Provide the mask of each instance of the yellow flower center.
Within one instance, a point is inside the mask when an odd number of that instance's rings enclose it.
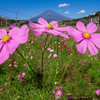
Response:
[[[58,91],[60,88],[61,87],[58,87]]]
[[[53,28],[53,24],[51,23],[49,23],[48,28],[51,29]]]
[[[60,96],[60,94],[57,95]]]
[[[4,35],[6,36],[3,36],[2,40],[3,42],[7,42],[10,38],[10,36],[8,35]]]
[[[86,38],[89,38],[90,36],[91,35],[87,32],[86,32],[82,35]]]

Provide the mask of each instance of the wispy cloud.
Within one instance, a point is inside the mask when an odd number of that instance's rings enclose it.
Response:
[[[63,4],[59,4],[58,8],[59,7],[63,7],[68,6],[70,5],[65,3]]]
[[[88,15],[84,16],[86,17],[90,16]]]
[[[62,10],[57,10],[60,11]]]
[[[81,11],[76,14],[79,14],[85,13],[85,10],[81,10]]]
[[[66,11],[65,14],[69,14],[69,11]]]

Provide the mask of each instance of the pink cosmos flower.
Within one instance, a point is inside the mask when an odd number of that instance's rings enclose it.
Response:
[[[11,64],[8,65],[9,67],[13,65]]]
[[[20,83],[23,83],[24,82],[24,78],[21,77]]]
[[[31,52],[28,53],[31,54]]]
[[[57,93],[55,93],[56,99],[60,98],[63,94],[61,91],[57,91]]]
[[[16,27],[16,24],[12,24],[9,28],[9,30],[10,30],[15,27]]]
[[[54,54],[53,56],[54,58],[57,57],[57,54]]]
[[[12,63],[16,64],[18,62],[15,61]]]
[[[48,51],[51,51],[51,48],[47,48]]]
[[[8,85],[6,81],[4,84],[4,86],[7,86]]]
[[[21,78],[21,75],[18,75],[17,78]]]
[[[8,61],[11,61],[11,59],[8,59]]]
[[[14,64],[15,69],[18,65],[16,64]]]
[[[26,65],[27,64],[22,65],[25,67]]]
[[[67,35],[64,33],[62,33],[62,31],[66,31],[66,27],[59,27],[58,29],[58,25],[57,21],[53,21],[49,23],[44,19],[43,18],[39,18],[38,21],[39,24],[34,23],[30,21],[29,20],[29,25],[34,28],[39,28],[37,29],[31,29],[35,35],[38,35],[36,36],[43,34],[41,33],[52,34],[56,36],[60,36],[64,38],[69,38],[69,35]],[[60,31],[60,32],[59,33],[59,31]]]
[[[25,72],[24,73],[23,71],[22,76],[25,76]]]
[[[98,89],[97,91],[96,89],[96,94],[99,95],[100,95],[100,89]]]
[[[30,59],[33,59],[33,56],[31,56]]]
[[[60,87],[56,86],[56,89],[57,91],[62,90],[62,87]]]
[[[15,27],[9,31],[9,33],[7,33],[7,31],[4,29],[0,29],[0,64],[4,63],[4,61],[5,61],[9,58],[9,54],[13,54],[13,53],[19,45],[21,42],[22,44],[25,43],[28,39],[28,33],[29,27],[28,29],[27,25],[23,25],[20,30],[18,27]]]
[[[74,29],[73,27],[69,26],[66,27],[67,29],[68,34],[72,36],[75,41],[79,43],[76,45],[77,51],[78,51],[83,54],[85,53],[87,48],[89,49],[87,50],[89,50],[91,55],[95,55],[98,54],[98,49],[94,46],[96,45],[99,49],[100,47],[100,34],[96,33],[94,34],[92,33],[96,32],[97,28],[96,24],[92,23],[92,22],[87,25],[87,29],[86,29],[84,24],[80,21],[78,22],[77,22],[76,26],[78,30]]]
[[[54,89],[52,92],[53,93],[55,93]]]

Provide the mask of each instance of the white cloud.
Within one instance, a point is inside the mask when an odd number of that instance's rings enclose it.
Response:
[[[69,14],[69,11],[66,11],[65,14]]]
[[[60,11],[62,10],[57,10]]]
[[[59,7],[61,7],[68,6],[70,5],[65,3],[63,4],[59,4],[58,8]]]
[[[95,15],[95,13],[93,13],[90,15]]]
[[[76,14],[79,14],[85,13],[85,10],[81,10],[81,11]]]
[[[88,15],[84,16],[86,17],[90,16]]]

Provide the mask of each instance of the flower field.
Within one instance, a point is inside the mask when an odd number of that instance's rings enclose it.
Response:
[[[94,37],[93,40],[97,44],[93,44],[98,48],[91,48],[90,50],[89,43],[86,52],[83,47],[85,43],[84,41],[88,38],[90,38],[90,34],[85,32],[83,35],[86,39],[78,41],[77,36],[72,32],[75,32],[74,28],[70,27],[69,26],[68,32],[64,30],[63,35],[61,33],[61,35],[55,31],[52,32],[47,29],[45,33],[43,29],[41,35],[40,30],[32,28],[30,24],[30,22],[28,26],[29,30],[29,32],[26,26],[22,26],[18,32],[21,34],[17,34],[17,30],[16,26],[15,25],[13,29],[10,29],[9,33],[13,38],[14,42],[12,44],[12,50],[1,51],[4,49],[1,49],[1,44],[0,47],[0,58],[1,62],[0,67],[0,100],[57,100],[55,99],[62,100],[100,100],[100,56],[99,43],[96,42]],[[8,41],[9,39],[8,34],[6,38],[2,38],[2,41],[6,42],[6,40]],[[90,29],[94,32],[98,34],[100,33],[95,28],[94,30]],[[28,39],[25,38],[23,34],[27,34],[28,32]],[[49,24],[48,27],[52,29],[52,24]],[[82,43],[82,47],[78,45],[81,41]],[[15,36],[11,33],[15,32]],[[61,31],[59,27],[58,31]],[[9,59],[5,58],[5,54],[7,58]],[[76,26],[72,26],[75,27],[76,30]],[[91,32],[89,28],[89,32]],[[38,30],[38,34],[37,36],[37,32]],[[90,45],[93,45],[90,43],[89,41]],[[48,33],[51,32],[52,34]],[[81,25],[83,25],[82,22]],[[57,33],[57,35],[54,34]],[[2,35],[1,31],[0,32]],[[99,39],[99,34],[98,37]],[[9,53],[9,58],[8,56]],[[5,61],[3,60],[6,59]]]

